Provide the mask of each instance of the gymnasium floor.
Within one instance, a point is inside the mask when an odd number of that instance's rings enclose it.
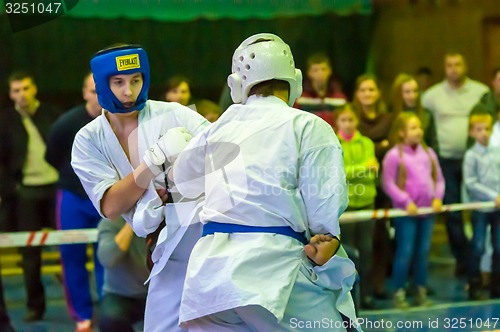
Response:
[[[361,311],[359,316],[365,320],[363,324],[364,331],[500,331],[500,299],[479,301],[468,301],[465,289],[465,282],[457,280],[453,275],[455,266],[441,262],[437,263],[433,262],[430,267],[430,275],[429,286],[436,292],[430,297],[434,304],[430,307],[412,307],[406,311],[393,309],[391,300],[377,301],[381,309],[368,311]],[[413,298],[409,297],[408,302],[412,303]]]
[[[431,253],[429,270],[429,286],[435,291],[431,298],[435,305],[427,308],[419,308],[413,307],[405,311],[393,309],[391,300],[376,300],[379,310],[361,311],[358,316],[364,320],[362,324],[364,331],[496,331],[500,331],[500,300],[488,300],[477,302],[471,302],[467,301],[465,281],[454,278],[454,266],[447,247],[443,230],[437,223],[433,237],[433,248]],[[1,249],[0,256],[2,267],[3,283],[8,310],[13,325],[16,331],[31,332],[69,332],[74,331],[74,324],[69,317],[64,300],[63,288],[59,280],[60,267],[58,263],[58,254],[56,249],[44,248],[44,260],[43,279],[46,289],[48,303],[46,315],[44,320],[36,323],[23,323],[22,318],[25,313],[25,296],[22,275],[17,263],[19,258],[11,249]],[[322,328],[312,328],[311,331],[320,331]],[[91,262],[87,269],[92,270]],[[409,296],[410,303],[414,300]]]
[[[436,293],[431,297],[435,305],[429,308],[414,308],[404,311],[392,309],[390,300],[376,301],[382,309],[370,311],[362,311],[359,316],[364,319],[363,326],[365,331],[487,331],[500,330],[500,300],[489,300],[478,302],[468,302],[465,295],[464,284],[452,278],[453,266],[441,263],[437,264],[433,263],[431,267],[431,277],[430,284]],[[69,332],[73,331],[74,326],[66,310],[62,286],[54,274],[45,274],[43,278],[48,300],[48,308],[44,321],[28,324],[21,321],[25,311],[24,303],[25,299],[23,283],[20,275],[3,277],[5,293],[9,313],[16,331],[31,332]],[[406,328],[396,328],[397,324],[405,324]],[[490,327],[486,327],[489,318]],[[461,323],[466,328],[460,328]],[[314,331],[318,329],[310,329]]]

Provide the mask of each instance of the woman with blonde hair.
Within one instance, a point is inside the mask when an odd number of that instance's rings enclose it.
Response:
[[[355,86],[355,92],[353,98],[352,107],[358,117],[358,129],[361,134],[373,141],[375,149],[375,155],[380,165],[385,154],[390,149],[389,138],[389,132],[394,116],[392,113],[388,112],[385,102],[383,101],[378,82],[375,76],[367,74],[363,74],[357,78]],[[386,298],[385,289],[385,279],[391,259],[390,237],[387,227],[387,219],[375,221],[373,240],[373,261],[378,263],[373,265],[371,275],[373,286],[373,295],[378,298]],[[389,200],[382,190],[379,181],[376,181],[377,185],[377,193],[375,203],[375,208],[391,208]],[[375,307],[373,301],[368,297],[363,300],[362,307],[370,309]]]
[[[359,117],[359,131],[365,136],[371,139],[375,144],[376,156],[380,162],[389,148],[389,144],[388,137],[391,124],[393,120],[393,115],[387,112],[387,108],[380,91],[378,82],[375,76],[367,74],[363,74],[357,78],[355,86],[355,92],[353,98],[352,107]]]
[[[437,142],[435,130],[434,120],[431,113],[421,105],[421,101],[420,88],[416,79],[416,78],[408,74],[400,73],[395,79],[392,85],[391,94],[391,111],[397,115],[403,112],[410,112],[415,113],[422,123],[422,128],[424,132],[424,142],[435,149],[437,148]]]

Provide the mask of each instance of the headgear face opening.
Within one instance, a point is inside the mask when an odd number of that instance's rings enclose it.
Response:
[[[92,72],[94,77],[99,104],[105,109],[112,113],[127,113],[136,110],[142,110],[148,98],[148,93],[150,82],[150,69],[147,54],[144,49],[137,45],[124,45],[103,50],[96,53],[90,62]],[[141,90],[133,107],[129,108],[124,108],[122,104],[110,89],[109,80],[113,75],[126,75],[136,73],[141,73],[143,78],[143,85]]]
[[[293,106],[294,102],[302,93],[302,74],[300,70],[295,68],[294,60],[289,46],[279,37],[273,34],[265,33],[261,33],[252,36],[243,41],[234,53],[232,61],[232,73],[227,79],[231,92],[231,96],[234,103],[246,103],[251,88],[257,84],[266,81],[274,79],[286,81],[290,84],[290,91],[288,105]]]

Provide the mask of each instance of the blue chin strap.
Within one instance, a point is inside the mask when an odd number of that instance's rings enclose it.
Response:
[[[147,54],[144,49],[137,45],[126,45],[100,51],[94,55],[90,62],[91,69],[94,77],[99,104],[105,109],[112,113],[126,113],[143,109],[148,98],[148,93],[150,82],[150,69]],[[124,108],[122,104],[110,89],[109,82],[110,77],[117,75],[127,75],[141,72],[143,80],[143,85],[141,90],[133,107],[129,108]]]

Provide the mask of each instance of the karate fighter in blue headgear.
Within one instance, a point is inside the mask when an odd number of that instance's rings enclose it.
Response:
[[[196,112],[179,104],[148,100],[150,72],[147,54],[139,45],[122,45],[99,51],[90,62],[96,85],[99,103],[103,106],[102,114],[79,131],[75,138],[72,155],[72,165],[94,205],[103,218],[114,219],[121,215],[130,224],[137,235],[144,237],[155,231],[164,219],[167,225],[162,231],[152,256],[154,265],[150,278],[145,317],[144,331],[183,331],[178,326],[179,307],[187,263],[191,250],[201,233],[200,223],[196,224],[195,204],[190,203],[181,210],[173,208],[174,204],[166,203],[169,195],[165,188],[163,171],[170,166],[176,156],[186,145],[190,138],[208,125],[207,121]]]

